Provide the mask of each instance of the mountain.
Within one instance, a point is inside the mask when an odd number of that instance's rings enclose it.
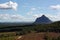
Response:
[[[44,15],[40,16],[42,17],[37,18],[35,22],[33,23],[36,24],[48,24],[52,22],[49,18]]]
[[[0,22],[0,28],[2,27],[6,27],[13,26],[11,27],[16,26],[20,26],[29,25],[33,23],[34,22]]]

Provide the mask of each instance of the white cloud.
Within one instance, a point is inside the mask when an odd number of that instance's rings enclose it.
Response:
[[[0,22],[26,22],[33,21],[33,19],[25,16],[23,16],[19,14],[0,14]]]
[[[43,15],[41,14],[34,14],[33,17],[36,18],[41,17]]]
[[[56,9],[60,9],[60,5],[51,5],[50,8],[56,10]]]
[[[7,3],[0,4],[0,9],[12,9],[17,10],[17,8],[18,4],[16,2],[8,1],[10,2],[5,2]]]
[[[60,13],[56,15],[48,14],[41,13],[39,14],[30,15],[30,17],[24,16],[17,14],[0,14],[0,21],[13,21],[11,22],[16,21],[14,22],[19,21],[23,21],[21,22],[25,21],[23,22],[31,21],[35,21],[36,19],[37,18],[42,16],[43,14],[53,21],[57,21],[60,20],[60,14],[59,16]]]
[[[36,10],[36,8],[32,7],[34,8],[31,8],[32,11]]]
[[[35,19],[42,16],[43,15],[47,16],[50,20],[55,21],[59,21],[60,19],[60,14],[59,16],[60,13],[56,15],[48,14],[49,13],[43,14],[45,13],[39,13],[41,14],[36,14],[32,15]]]
[[[23,20],[24,18],[24,17],[18,14],[0,14],[0,20]]]
[[[36,13],[38,8],[36,8],[32,7],[28,13],[27,11],[27,15],[33,15],[31,14]]]
[[[34,13],[31,11],[26,14],[28,15],[32,15]]]

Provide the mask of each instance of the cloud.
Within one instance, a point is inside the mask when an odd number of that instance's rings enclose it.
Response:
[[[0,14],[0,22],[26,22],[33,21],[33,19],[25,16],[23,16],[19,14],[9,14],[5,13],[7,14]]]
[[[50,8],[54,10],[60,9],[60,5],[51,5]]]
[[[8,1],[10,2],[5,2],[7,3],[0,4],[0,9],[12,9],[17,10],[17,8],[18,4],[16,2]]]
[[[24,17],[18,14],[0,14],[0,20],[23,20],[24,18]]]
[[[31,11],[26,13],[28,14],[26,15],[32,15],[34,13]]]
[[[41,17],[42,14],[34,14],[33,17],[36,18]]]
[[[55,15],[49,14],[50,13],[43,14],[45,13],[39,13],[41,14],[36,14],[32,15],[35,19],[42,16],[43,15],[47,16],[47,17],[53,21],[59,21],[60,19],[60,14],[59,16],[60,13]]]
[[[25,14],[30,15],[31,15],[38,12],[38,8],[33,7],[29,9],[31,10]]]
[[[34,8],[31,8],[32,11],[36,10],[36,8],[32,7]]]
[[[49,14],[47,13],[48,14],[41,13],[40,14],[36,14],[30,15],[30,17],[19,15],[21,14],[0,14],[0,21],[2,22],[3,21],[8,22],[6,21],[15,22],[13,21],[17,22],[17,21],[22,22],[25,21],[23,22],[35,21],[36,19],[37,18],[42,16],[43,14],[53,21],[59,21],[60,19],[60,14],[59,16],[60,13],[59,13],[56,15]]]

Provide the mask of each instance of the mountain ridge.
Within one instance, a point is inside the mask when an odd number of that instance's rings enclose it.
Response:
[[[42,17],[38,17],[34,23],[35,24],[50,24],[52,22],[49,18],[44,15],[40,16]]]

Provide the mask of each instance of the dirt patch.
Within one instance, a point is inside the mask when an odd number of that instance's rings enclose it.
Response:
[[[47,36],[56,38],[56,37],[60,36],[60,33],[51,32],[47,33],[45,32],[42,32],[38,33],[32,33],[24,35],[20,38],[16,40],[45,40],[44,37]]]

